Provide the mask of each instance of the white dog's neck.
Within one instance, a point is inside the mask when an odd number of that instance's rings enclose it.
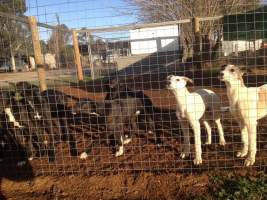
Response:
[[[173,93],[175,97],[178,104],[178,106],[181,110],[182,109],[187,106],[187,100],[188,96],[190,93],[186,87],[178,89],[175,90],[172,90]]]
[[[244,84],[243,80],[235,80],[235,81],[231,83],[232,82],[226,82],[227,90],[228,91],[232,93],[235,93],[240,91],[240,89],[246,88],[245,84]]]
[[[242,89],[246,89],[246,87],[243,81],[244,80],[236,80],[235,82],[229,83],[230,82],[226,83],[227,93],[227,95],[230,100],[231,105],[232,104],[235,104],[238,100],[239,97],[243,95],[240,95],[241,92],[242,94],[244,90]]]

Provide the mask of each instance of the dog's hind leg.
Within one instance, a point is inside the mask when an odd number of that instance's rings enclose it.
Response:
[[[220,118],[216,119],[215,118],[215,122],[219,133],[219,144],[223,146],[226,144],[224,136],[224,133]]]
[[[210,145],[212,142],[211,132],[211,128],[208,122],[209,121],[204,120],[203,123],[205,127],[207,132],[207,137],[208,135],[206,143],[204,144]]]

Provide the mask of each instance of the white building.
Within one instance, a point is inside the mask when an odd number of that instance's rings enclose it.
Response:
[[[238,54],[238,52],[250,50],[249,51],[259,50],[261,47],[263,40],[261,39],[253,41],[242,40],[230,41],[222,41],[222,49],[225,57],[233,53]]]
[[[143,28],[132,30],[130,30],[131,51],[132,55],[145,54],[153,53],[158,52],[174,51],[179,50],[179,38],[178,40],[179,33],[179,29],[178,25],[171,25],[167,26],[163,26],[150,28]]]

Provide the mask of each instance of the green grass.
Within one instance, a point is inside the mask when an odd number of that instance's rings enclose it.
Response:
[[[267,199],[267,174],[261,173],[256,176],[251,176],[229,175],[218,175],[210,176],[209,181],[208,192],[197,197],[192,199],[206,199],[211,200],[215,199],[222,200],[263,200]]]

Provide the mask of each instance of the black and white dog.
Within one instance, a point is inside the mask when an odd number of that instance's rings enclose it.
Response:
[[[25,153],[20,157],[25,157],[32,161],[34,156],[40,156],[44,154],[45,150],[43,146],[42,147],[43,142],[42,138],[39,137],[38,130],[37,126],[33,124],[28,114],[27,105],[23,99],[18,99],[15,92],[5,90],[7,91],[1,91],[0,106],[0,120],[1,118],[0,126],[2,134],[2,147],[7,146],[12,147],[14,151],[20,149],[24,149]],[[5,142],[8,141],[8,143]]]
[[[74,107],[75,113],[87,113],[89,117],[89,115],[96,115],[103,118],[105,123],[106,131],[102,137],[105,142],[109,142],[116,150],[115,155],[117,157],[123,155],[124,151],[123,145],[128,144],[131,140],[131,131],[126,133],[125,128],[130,127],[135,133],[138,129],[137,124],[137,117],[144,108],[141,102],[133,98],[128,98],[125,99],[106,100],[102,102],[86,101],[87,100],[79,101]],[[95,146],[100,143],[98,141],[93,141],[91,146],[93,147],[89,148],[83,153],[81,154],[80,159],[86,159],[91,150]]]
[[[121,82],[119,79],[113,79],[108,81],[109,82],[104,85],[106,86],[107,94],[105,100],[119,99],[123,99],[134,98],[140,101],[145,109],[144,108],[143,113],[140,113],[140,117],[144,115],[145,121],[148,125],[149,133],[155,132],[156,136],[156,143],[159,144],[161,143],[160,136],[158,132],[155,127],[155,116],[154,118],[155,109],[151,100],[148,96],[143,93],[143,91],[134,91],[127,86],[126,83]]]
[[[32,117],[38,121],[48,134],[48,154],[50,162],[55,160],[55,143],[58,141],[67,141],[70,146],[70,152],[73,157],[78,155],[76,146],[76,142],[73,135],[69,131],[68,118],[72,117],[71,110],[67,105],[68,96],[63,93],[54,89],[49,89],[45,91],[40,92],[38,87],[31,84],[27,82],[18,82],[16,85],[16,89],[19,94],[26,99],[26,100],[35,112]],[[59,130],[60,134],[57,133],[56,129]]]

